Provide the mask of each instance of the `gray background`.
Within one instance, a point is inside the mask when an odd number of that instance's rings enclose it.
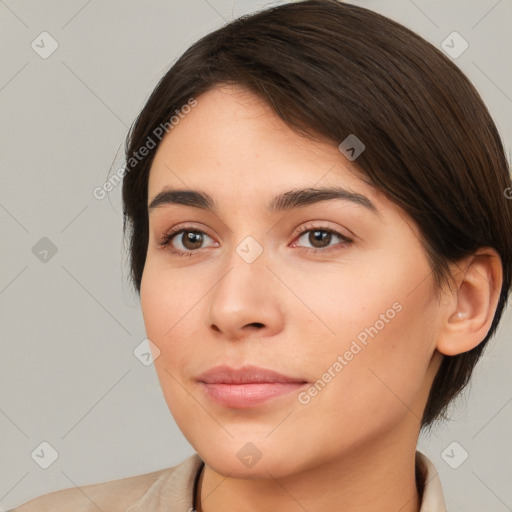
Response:
[[[0,195],[1,256],[0,293],[1,322],[0,395],[1,466],[0,471],[0,510],[5,510],[49,491],[149,472],[176,464],[194,452],[174,423],[162,395],[153,367],[142,364],[132,353],[145,337],[139,303],[126,281],[127,265],[123,251],[120,185],[105,200],[94,199],[92,190],[123,165],[122,152],[116,153],[130,125],[161,76],[190,43],[235,17],[272,4],[264,1],[199,0],[101,1],[0,0],[0,33],[3,62],[0,73],[1,143],[2,185]],[[420,439],[420,445],[439,470],[450,510],[502,512],[512,508],[512,447],[511,308],[474,375],[471,388],[453,409],[453,422]],[[511,0],[360,0],[353,3],[373,9],[408,26],[438,47],[452,31],[458,31],[470,46],[456,61],[479,90],[494,118],[510,155],[512,137]],[[42,469],[30,455],[45,440],[58,452],[58,459],[47,469]],[[45,60],[30,45],[35,40],[41,51],[50,49],[50,40],[37,37],[46,30],[60,46]],[[39,253],[47,246],[46,236],[58,250],[54,255]],[[470,455],[457,469],[450,467],[463,461],[465,451]]]

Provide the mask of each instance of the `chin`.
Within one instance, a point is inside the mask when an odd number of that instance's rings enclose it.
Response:
[[[228,448],[210,450],[198,452],[207,465],[219,474],[231,478],[250,479],[267,479],[272,477],[279,478],[286,476],[295,472],[297,468],[296,463],[299,461],[291,461],[286,456],[282,456],[274,451],[266,454],[263,450],[258,456],[255,452],[252,462],[248,453],[244,455],[240,453],[245,448],[247,452],[251,452],[245,447],[240,450],[232,450]]]
[[[296,444],[292,440],[288,443],[283,439],[278,437],[271,439],[272,435],[265,439],[266,434],[262,435],[261,440],[253,434],[252,436],[237,437],[227,439],[224,435],[222,440],[215,440],[202,438],[200,442],[190,442],[196,451],[209,467],[211,467],[214,471],[227,477],[246,479],[257,479],[282,478],[315,466],[322,458],[320,454],[309,453],[304,448],[298,449]]]

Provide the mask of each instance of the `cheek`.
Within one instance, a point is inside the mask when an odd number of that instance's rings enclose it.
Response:
[[[147,333],[149,338],[153,337],[157,340],[163,341],[175,337],[175,333],[181,330],[186,329],[194,315],[191,309],[200,299],[204,293],[199,279],[192,282],[188,279],[180,281],[182,274],[161,263],[161,258],[154,258],[148,255],[141,282],[140,298],[142,312]]]
[[[202,292],[198,283],[181,283],[179,279],[179,271],[171,276],[169,269],[159,268],[158,262],[153,262],[150,258],[146,263],[141,283],[140,298],[145,328],[147,336],[160,349],[160,354],[154,364],[160,379],[167,381],[164,390],[173,382],[165,372],[175,375],[175,368],[180,366],[182,361],[187,359],[194,344],[189,342],[197,329],[197,317],[191,309],[199,303]]]
[[[186,421],[190,414],[190,408],[194,403],[183,387],[181,373],[186,370],[187,366],[194,356],[194,336],[197,332],[197,326],[191,323],[197,324],[197,318],[190,309],[199,302],[202,293],[197,282],[192,286],[188,283],[179,283],[179,272],[169,276],[169,269],[159,268],[158,262],[153,262],[150,258],[146,263],[141,283],[140,300],[147,337],[159,348],[161,354],[154,360],[154,365],[164,397],[171,413],[182,430],[186,427]]]
[[[301,296],[318,319],[306,322],[302,319],[303,361],[308,361],[309,373],[318,379],[311,401],[339,420],[349,409],[351,419],[358,417],[362,420],[371,412],[379,416],[383,425],[390,418],[407,412],[407,408],[414,400],[423,383],[434,347],[435,335],[436,302],[430,294],[430,270],[426,261],[420,255],[401,265],[390,255],[388,260],[381,258],[379,264],[361,264],[360,268],[339,268],[330,273],[314,274],[294,290]],[[314,281],[315,287],[306,286]]]
[[[189,404],[191,399],[187,392],[183,392],[182,385],[189,389],[191,384],[190,379],[194,377],[198,370],[198,360],[201,368],[207,367],[211,349],[209,342],[206,321],[209,293],[218,281],[218,272],[214,270],[209,271],[207,276],[198,269],[194,270],[172,267],[163,256],[149,253],[144,270],[141,282],[140,296],[141,306],[147,337],[159,347],[160,353],[154,364],[163,392],[173,415],[182,402]]]

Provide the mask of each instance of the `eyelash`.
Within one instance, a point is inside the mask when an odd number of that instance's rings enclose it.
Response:
[[[172,253],[182,257],[190,257],[199,251],[197,250],[182,251],[174,248],[171,243],[174,238],[180,234],[186,232],[200,233],[209,236],[204,231],[194,228],[194,226],[188,226],[178,225],[163,235],[159,243],[162,248],[166,248]],[[342,247],[350,246],[353,242],[353,240],[330,228],[322,226],[303,225],[292,234],[296,237],[311,231],[320,231],[329,233],[338,236],[341,240]],[[317,249],[305,247],[299,247],[300,250],[307,254],[314,253],[321,253],[330,252],[330,248],[335,246],[329,246],[325,249]]]

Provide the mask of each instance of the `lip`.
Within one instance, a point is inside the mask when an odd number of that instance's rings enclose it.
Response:
[[[247,365],[237,369],[225,365],[221,365],[212,368],[200,375],[196,379],[207,384],[243,384],[266,383],[306,383],[307,381],[302,378],[288,376],[279,373],[273,370],[263,368],[251,365]]]
[[[284,375],[272,370],[249,365],[236,369],[223,365],[212,368],[200,375],[197,379],[201,384],[204,391],[208,398],[225,407],[236,408],[251,408],[298,390],[308,384],[305,379]]]

